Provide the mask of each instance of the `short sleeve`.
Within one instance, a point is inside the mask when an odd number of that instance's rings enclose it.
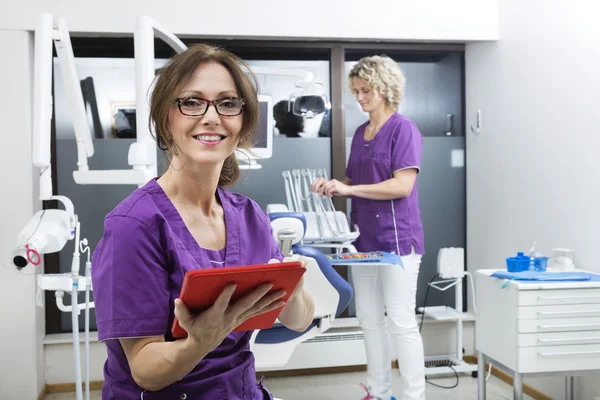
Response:
[[[415,168],[419,171],[421,166],[422,145],[423,137],[413,121],[403,121],[394,138],[392,144],[392,157],[391,161],[392,169],[392,173],[399,170]]]
[[[157,234],[143,223],[133,218],[122,216],[112,216],[105,219],[104,234],[94,254],[92,262],[92,280],[99,340],[103,340],[132,337],[163,336],[167,333],[170,310],[170,294],[168,272],[165,268],[166,258]]]
[[[357,138],[358,129],[357,129],[351,143],[350,152],[348,159],[347,168],[346,166],[345,176],[351,180],[352,182],[353,178],[354,172],[356,161],[355,163],[354,159],[356,155],[354,151],[355,145]]]

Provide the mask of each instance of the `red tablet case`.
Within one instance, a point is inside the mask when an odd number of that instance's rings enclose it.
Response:
[[[238,286],[231,299],[232,303],[245,296],[264,283],[273,283],[272,291],[283,289],[287,294],[281,299],[286,303],[306,270],[299,261],[289,262],[232,267],[203,269],[188,271],[185,275],[180,296],[181,300],[192,313],[199,313],[211,307],[227,285],[234,283]],[[273,326],[283,308],[283,306],[269,312],[258,315],[247,320],[233,331],[242,331],[260,329],[267,329]],[[172,334],[174,338],[182,338],[187,336],[187,332],[180,326],[175,316],[172,327]]]

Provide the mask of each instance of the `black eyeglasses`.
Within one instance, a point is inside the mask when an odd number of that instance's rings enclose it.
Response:
[[[231,97],[214,100],[210,100],[194,97],[186,97],[184,98],[177,98],[176,101],[179,109],[182,114],[186,116],[201,116],[205,114],[210,106],[214,105],[218,114],[222,116],[237,116],[243,111],[244,103],[244,99],[237,97]]]

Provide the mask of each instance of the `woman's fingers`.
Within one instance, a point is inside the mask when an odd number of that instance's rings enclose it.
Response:
[[[323,193],[324,187],[327,182],[322,178],[317,178],[311,185],[311,191],[320,195],[324,194]]]
[[[285,302],[280,300],[276,300],[261,308],[257,308],[249,310],[247,313],[242,316],[242,322],[247,320],[255,316],[269,312],[276,309],[284,306]]]
[[[322,184],[324,180],[321,178],[317,178],[316,180],[312,182],[310,188],[312,192],[316,192],[318,189]]]
[[[177,318],[181,327],[185,329],[185,330],[189,329],[189,325],[191,322],[193,317],[186,306],[179,298],[178,298],[174,300],[175,305],[174,310],[174,314]]]
[[[227,312],[231,314],[235,317],[241,315],[253,307],[259,301],[270,291],[272,287],[272,283],[267,283],[259,286],[254,290],[250,293],[239,299],[234,305],[230,306]]]
[[[231,300],[236,288],[235,283],[226,287],[221,293],[215,302],[212,307],[214,309],[221,314],[225,312],[228,308],[230,304]]]

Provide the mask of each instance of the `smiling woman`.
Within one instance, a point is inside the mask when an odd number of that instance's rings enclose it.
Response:
[[[196,167],[217,160],[224,155],[221,165],[213,165],[221,170],[219,185],[228,186],[234,185],[240,175],[234,152],[236,147],[247,149],[252,147],[259,116],[256,81],[248,66],[241,60],[227,51],[207,45],[190,46],[190,55],[186,58],[175,58],[161,71],[151,99],[151,119],[156,125],[156,133],[159,146],[168,153],[177,168],[188,161],[196,161]],[[184,145],[198,145],[196,138],[199,135],[219,136],[221,140],[217,142],[206,140],[200,141],[201,147],[191,147],[189,151],[184,149]]]
[[[271,285],[265,284],[230,306],[232,287],[226,288],[212,307],[200,314],[192,314],[178,298],[186,272],[194,269],[239,266],[281,261],[283,257],[272,235],[268,218],[256,203],[245,196],[224,191],[223,187],[235,184],[240,173],[234,153],[237,147],[251,148],[259,116],[257,89],[245,64],[231,53],[209,46],[197,45],[174,57],[159,74],[151,100],[151,123],[155,128],[159,146],[169,154],[170,166],[163,175],[135,191],[118,205],[105,219],[103,236],[94,252],[92,277],[99,339],[107,344],[108,356],[104,370],[103,399],[236,399],[245,400],[272,399],[270,393],[256,381],[254,358],[249,345],[252,331],[233,332],[244,320],[280,307],[279,321],[290,329],[304,332],[314,317],[314,305],[311,295],[304,290],[302,279],[285,304],[279,299],[286,294],[281,291],[270,292]],[[175,315],[187,333],[187,338],[175,340],[170,331]]]

